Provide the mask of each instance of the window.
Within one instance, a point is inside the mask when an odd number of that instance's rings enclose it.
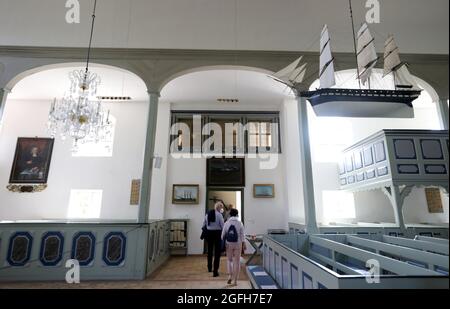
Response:
[[[209,118],[208,123],[212,123],[217,124],[220,128],[221,132],[221,136],[222,150],[223,151],[231,153],[235,152],[240,149],[242,149],[241,145],[243,144],[241,139],[242,137],[242,132],[240,125],[242,124],[241,119],[237,119],[225,117],[219,118]],[[212,134],[214,135],[217,133],[215,132]],[[215,145],[210,145],[215,147]]]
[[[334,220],[343,219],[352,219],[356,218],[355,203],[353,193],[337,190],[335,191],[323,191],[323,212],[326,218],[330,222],[337,222]]]
[[[172,112],[172,126],[170,139],[171,143],[171,152],[189,152],[199,153],[219,150],[214,143],[220,141],[222,145],[222,153],[246,153],[269,152],[280,152],[279,141],[279,116],[278,112],[268,113],[257,113],[213,112],[203,112],[201,115],[188,112]],[[201,136],[197,136],[198,132],[194,132],[193,127],[200,128],[202,132]],[[195,146],[202,145],[201,149],[195,148]]]
[[[108,118],[111,125],[100,138],[99,140],[96,140],[91,137],[87,137],[83,140],[79,140],[72,150],[72,157],[112,157],[113,153],[114,135],[115,135],[116,119],[112,115],[108,115]]]
[[[69,205],[68,214],[68,219],[96,219],[100,218],[102,199],[103,190],[71,190]]]
[[[267,121],[249,121],[248,125],[249,147],[254,147],[258,148],[261,147],[265,148],[269,150],[272,146],[272,123]]]
[[[177,119],[177,123],[179,124],[177,130],[178,134],[177,136],[178,138],[177,147],[180,152],[183,148],[191,149],[192,146],[193,148],[193,139],[194,135],[193,128],[193,119],[191,118],[179,118],[181,119]],[[189,129],[189,131],[188,132],[184,129]]]

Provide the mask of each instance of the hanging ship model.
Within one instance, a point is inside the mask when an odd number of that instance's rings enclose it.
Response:
[[[365,22],[358,32],[356,38],[354,33],[355,50],[357,61],[357,77],[360,89],[352,89],[336,87],[334,64],[335,59],[332,54],[330,37],[326,24],[321,32],[320,45],[320,69],[319,74],[320,88],[310,91],[300,91],[299,95],[307,99],[312,106],[317,116],[328,117],[413,118],[414,112],[412,102],[420,96],[421,92],[414,78],[409,72],[406,64],[400,60],[399,51],[391,34],[385,42],[384,61],[384,72],[383,77],[392,74],[394,83],[393,89],[371,89],[370,80],[373,70],[379,59],[377,55],[373,39],[368,26]],[[270,77],[292,88],[303,81],[306,69],[306,64],[299,66],[301,57],[287,67]],[[350,9],[353,28],[353,18],[350,2]]]

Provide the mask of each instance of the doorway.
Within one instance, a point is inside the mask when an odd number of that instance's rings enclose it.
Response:
[[[214,208],[215,203],[219,201],[223,202],[225,206],[224,219],[228,219],[227,212],[232,208],[236,208],[239,212],[239,217],[244,224],[244,188],[225,188],[207,187],[206,206],[205,213]]]
[[[206,198],[205,213],[214,208],[215,202],[221,201],[228,209],[235,208],[239,211],[239,217],[244,224],[244,188],[220,187],[208,187],[206,191]],[[207,250],[206,240],[204,243],[204,254],[206,254]],[[225,209],[224,218],[226,221],[228,213]]]

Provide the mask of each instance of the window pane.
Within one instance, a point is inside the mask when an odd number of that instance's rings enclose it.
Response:
[[[237,125],[242,122],[238,119],[211,119],[211,123],[215,123],[219,125],[221,129],[222,133],[222,150],[227,149],[231,147],[237,147],[238,145],[238,136],[239,132],[237,131]],[[228,123],[229,130],[227,132],[226,127]],[[227,142],[232,144],[226,145]],[[236,126],[236,127],[231,128],[233,127],[231,126]]]
[[[68,218],[73,219],[93,219],[100,218],[101,207],[102,201],[102,190],[71,190],[70,197],[69,205]]]
[[[263,133],[261,134],[270,133],[270,127],[271,123],[267,122],[261,122],[260,125],[260,129],[261,127],[260,132]]]
[[[257,147],[259,146],[258,141],[258,135],[252,134],[253,135],[249,135],[249,146],[252,147]]]
[[[181,118],[176,120],[177,123],[186,125],[189,129],[189,132],[184,132],[180,129],[178,132],[178,142],[177,147],[178,145],[178,150],[182,150],[184,146],[185,147],[192,147],[193,143],[193,133],[192,135],[193,129],[193,119],[191,118]],[[190,149],[186,149],[184,150],[188,150]],[[183,125],[180,126],[183,127]]]
[[[271,129],[272,123],[269,121],[264,121],[252,121],[248,123],[249,145],[249,147],[272,147],[272,138]]]
[[[248,130],[249,134],[258,134],[259,132],[259,122],[248,122]]]

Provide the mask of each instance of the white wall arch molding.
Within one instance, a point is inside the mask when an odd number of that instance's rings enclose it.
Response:
[[[220,70],[227,71],[245,71],[261,73],[267,75],[273,74],[273,71],[268,70],[264,68],[255,67],[229,64],[228,65],[220,65],[202,66],[190,68],[176,73],[170,76],[161,83],[160,87],[161,91],[172,81],[178,78],[192,73],[212,71]]]

